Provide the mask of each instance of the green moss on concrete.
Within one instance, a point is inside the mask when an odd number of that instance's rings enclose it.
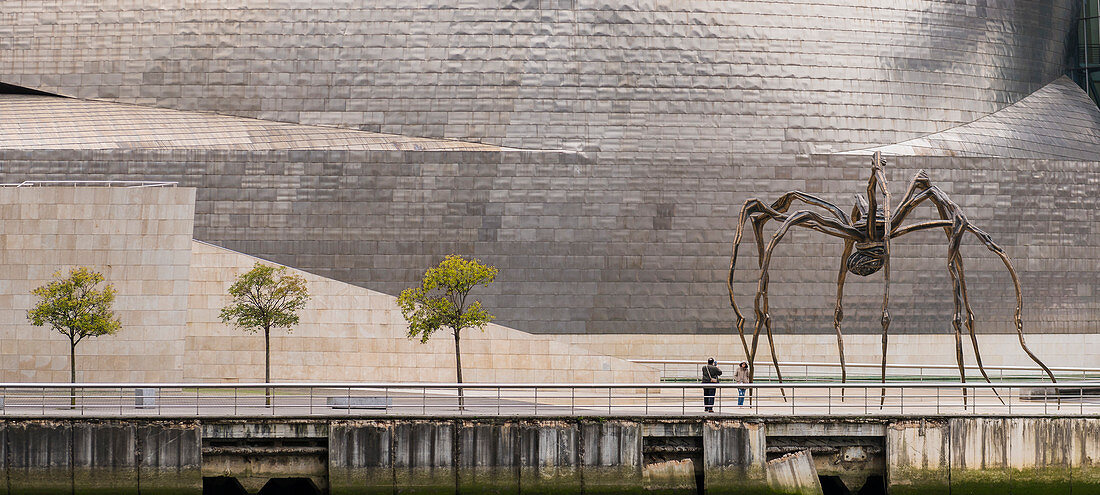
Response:
[[[394,488],[394,474],[392,468],[388,467],[330,468],[329,475],[329,495],[392,495]]]

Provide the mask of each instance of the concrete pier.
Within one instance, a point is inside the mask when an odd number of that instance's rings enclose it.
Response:
[[[126,419],[0,420],[0,495],[113,493],[202,494],[204,481],[233,479],[254,494],[272,479],[291,479],[314,487],[317,493],[343,494],[384,493],[575,493],[579,494],[672,493],[742,494],[774,492],[768,485],[767,461],[805,450],[826,495],[840,483],[853,493],[928,494],[992,493],[1035,494],[1100,493],[1100,418],[1084,417],[972,417],[910,418],[640,418],[445,418],[277,419],[265,418],[205,420]]]

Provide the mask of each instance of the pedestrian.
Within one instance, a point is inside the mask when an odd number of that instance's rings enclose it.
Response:
[[[741,384],[750,382],[748,362],[742,361],[738,366],[735,372],[734,377],[735,382]],[[743,405],[746,388],[738,388],[738,404],[739,406]]]
[[[718,367],[714,358],[708,358],[707,365],[703,366],[702,371],[702,383],[718,383],[722,372]],[[712,387],[704,387],[704,410],[707,412],[713,412],[713,404],[714,404],[716,388]]]

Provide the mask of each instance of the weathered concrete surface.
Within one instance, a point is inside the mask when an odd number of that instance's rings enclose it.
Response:
[[[237,439],[244,438],[329,438],[329,425],[327,421],[298,421],[276,420],[266,421],[244,420],[208,422],[202,424],[202,438],[211,438]]]
[[[709,495],[722,494],[768,493],[765,469],[765,423],[734,420],[720,421],[707,421],[703,426],[704,471],[706,491]]]
[[[1018,417],[1014,418],[970,417],[931,421],[895,421],[887,429],[887,480],[891,495],[924,494],[1063,494],[1100,493],[1100,420],[1093,418]]]
[[[2,420],[0,428],[0,494],[109,493],[201,494],[204,448],[213,455],[204,470],[216,469],[218,449],[203,442],[236,438],[316,439],[314,463],[281,465],[277,471],[249,467],[256,473],[322,477],[327,470],[331,493],[519,493],[635,493],[647,490],[688,490],[688,473],[695,468],[693,456],[644,461],[642,440],[666,436],[692,438],[701,434],[703,471],[708,494],[772,493],[765,468],[767,432],[872,437],[881,430],[885,435],[887,483],[891,494],[1100,494],[1100,418],[1066,417],[972,417],[920,421],[909,419],[884,420],[880,423],[824,419],[820,425],[786,420],[753,421],[742,419],[691,420],[572,418],[410,420],[406,419],[269,421],[261,420],[216,422],[153,420]]]
[[[647,493],[689,493],[696,491],[695,464],[692,459],[680,459],[648,464],[643,467],[643,487]]]
[[[455,467],[454,445],[455,427],[451,421],[408,421],[392,423],[394,482],[400,493],[407,494],[438,494],[454,492],[457,483]]]
[[[901,421],[890,424],[886,433],[887,474],[891,495],[933,495],[950,493],[949,475],[950,471],[950,438],[947,420],[933,421]]]
[[[767,461],[766,466],[768,484],[772,492],[778,495],[823,495],[822,487],[810,452],[806,450],[788,454],[777,459]]]
[[[1083,418],[1071,422],[1071,438],[1073,443],[1070,455],[1070,475],[1074,495],[1083,494],[1100,495],[1100,419],[1092,418]]]
[[[520,478],[518,467],[516,433],[518,428],[510,423],[502,423],[471,421],[460,421],[456,423],[457,443],[457,456],[456,475],[457,485],[459,493],[518,494],[520,487]]]
[[[327,485],[327,460],[324,455],[301,455],[287,452],[279,453],[265,452],[259,449],[245,453],[203,455],[202,473],[203,477],[215,477],[224,476],[234,478],[250,493],[257,493],[273,478],[307,477],[312,479],[315,485],[324,490]]]
[[[643,485],[642,474],[642,433],[640,424],[632,421],[613,420],[580,423],[580,433],[582,444],[582,481],[585,494],[602,494],[627,493],[631,490],[636,490]]]
[[[392,494],[395,486],[395,473],[393,468],[392,447],[393,438],[392,421],[341,421],[331,423],[329,430],[329,483],[331,495],[358,494]]]
[[[86,423],[72,426],[72,481],[76,492],[88,494],[104,494],[135,495],[139,493],[138,472],[138,457],[140,453],[138,449],[135,427],[131,424],[107,423]]]
[[[156,495],[197,494],[202,493],[201,456],[201,435],[197,422],[180,421],[174,422],[139,423],[136,428],[137,443],[140,450],[139,463],[139,488],[146,494],[152,489]]]
[[[582,483],[582,473],[580,439],[580,429],[578,422],[557,420],[523,422],[517,432],[520,489],[523,494],[533,494],[548,495],[564,493],[581,493]]]
[[[403,492],[451,493],[457,490],[469,493],[580,493],[582,480],[581,446],[578,422],[553,420],[523,421],[342,421],[331,424],[329,441],[329,476],[331,493],[392,493],[395,487]],[[598,473],[601,467],[591,470]]]
[[[1066,419],[1050,418],[955,418],[949,421],[951,441],[951,494],[1019,493],[1069,494],[1072,486],[1068,454],[1071,450],[1071,437]]]
[[[46,495],[55,494],[71,494],[73,490],[72,479],[72,425],[68,422],[55,421],[8,423],[6,428],[8,476],[9,495],[36,494]]]
[[[204,441],[202,453],[202,477],[217,477],[222,476],[235,478],[249,493],[256,493],[274,478],[309,477],[323,492],[328,486],[328,467],[327,450],[329,431],[328,423],[323,421],[231,421],[204,423],[201,428]]]
[[[136,494],[140,492],[163,494],[200,494],[202,490],[198,425],[190,422],[144,421],[120,421],[8,421],[0,427],[3,443],[3,469],[9,494]]]

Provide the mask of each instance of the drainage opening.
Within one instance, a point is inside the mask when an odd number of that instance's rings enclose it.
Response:
[[[247,491],[243,487],[239,481],[234,477],[221,476],[219,477],[203,477],[203,495],[247,495]]]
[[[867,479],[863,486],[859,491],[857,495],[886,495],[887,491],[886,492],[885,480],[883,476],[879,475],[870,475]]]
[[[271,478],[258,493],[258,495],[322,495],[321,491],[310,478],[299,478]]]
[[[850,491],[839,476],[819,475],[823,495],[851,495]]]

